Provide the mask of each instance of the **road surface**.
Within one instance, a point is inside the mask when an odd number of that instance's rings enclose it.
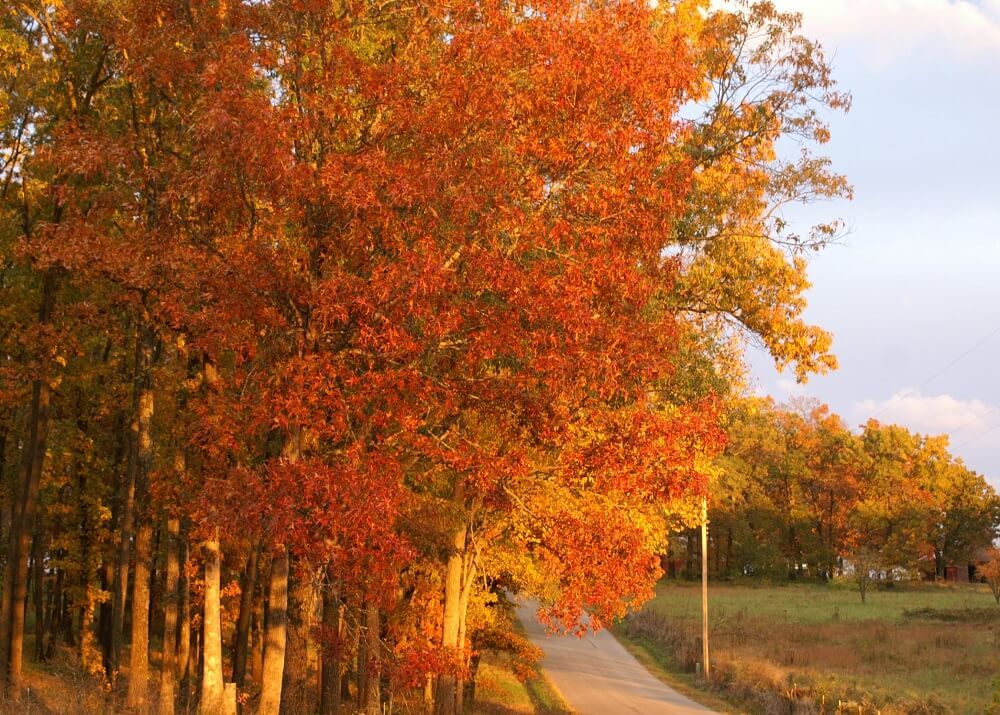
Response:
[[[544,650],[545,656],[541,665],[549,679],[578,715],[625,715],[629,714],[656,715],[682,715],[712,713],[709,709],[681,695],[654,677],[606,630],[580,638],[573,636],[550,636],[536,618],[537,604],[523,601],[518,608],[518,616],[532,642]]]

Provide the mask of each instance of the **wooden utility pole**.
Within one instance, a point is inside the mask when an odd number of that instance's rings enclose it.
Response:
[[[710,678],[709,646],[708,609],[708,565],[707,532],[708,521],[707,514],[707,497],[703,497],[702,504],[701,533],[702,579],[702,616],[703,620],[702,629],[703,665],[706,680]]]

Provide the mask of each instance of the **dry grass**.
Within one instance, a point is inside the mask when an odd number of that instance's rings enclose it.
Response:
[[[41,664],[26,660],[24,664],[25,689],[19,699],[0,700],[0,713],[23,713],[27,715],[89,715],[120,712],[121,708],[116,706],[116,697],[104,688],[99,681],[83,672],[77,664],[75,654],[67,650],[58,650],[51,661]]]
[[[1000,608],[994,606],[988,590],[975,587],[921,587],[872,594],[869,604],[861,604],[855,592],[823,586],[714,586],[710,619],[716,687],[751,710],[768,713],[836,711],[838,702],[852,702],[852,711],[892,713],[985,713],[993,693],[992,681],[1000,671]],[[689,671],[700,658],[700,591],[694,586],[663,583],[654,602],[619,626],[621,635],[650,644],[675,668]]]

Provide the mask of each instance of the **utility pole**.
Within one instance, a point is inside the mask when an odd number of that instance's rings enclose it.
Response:
[[[704,674],[707,681],[710,677],[709,646],[708,607],[708,566],[707,533],[708,520],[707,513],[707,497],[703,497],[702,504],[701,533],[702,579],[702,615],[703,619],[702,628],[703,662]]]

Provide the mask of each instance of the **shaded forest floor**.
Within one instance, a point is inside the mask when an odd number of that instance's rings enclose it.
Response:
[[[27,656],[24,664],[25,690],[23,697],[19,701],[0,700],[0,713],[24,715],[75,715],[112,714],[122,712],[123,693],[113,692],[80,669],[75,654],[67,649],[59,649],[51,661],[44,663],[33,662]],[[543,676],[524,683],[516,678],[508,657],[504,655],[485,654],[480,666],[476,701],[471,708],[472,715],[567,715],[571,712]],[[185,708],[183,697],[178,704],[178,713],[196,712],[194,697]],[[29,640],[26,656],[32,653]]]
[[[946,585],[918,584],[871,592],[863,605],[856,591],[837,585],[712,585],[710,595],[710,633],[715,683],[712,689],[743,709],[758,712],[836,712],[839,704],[876,713],[982,713],[988,709],[994,690],[993,681],[1000,673],[1000,610],[985,585]],[[615,628],[616,635],[634,646],[639,646],[668,671],[690,673],[701,658],[700,627],[701,602],[699,585],[664,581],[659,584],[655,599]]]

